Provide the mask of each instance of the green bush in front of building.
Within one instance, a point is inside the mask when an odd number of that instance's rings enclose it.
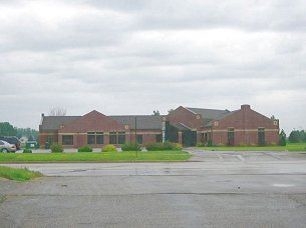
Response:
[[[166,142],[162,143],[150,143],[146,145],[146,149],[149,151],[156,151],[173,150],[182,150],[182,145],[178,143]]]
[[[91,152],[94,150],[89,146],[88,145],[78,148],[78,152]]]
[[[135,143],[125,143],[127,144],[123,144],[121,148],[123,152],[124,151],[141,151],[141,146],[139,144]]]
[[[65,150],[63,150],[63,146],[61,144],[53,143],[50,147],[52,153],[61,153]]]
[[[109,145],[105,145],[102,149],[102,152],[117,152],[117,148],[113,145],[111,144],[107,144]]]
[[[27,149],[27,148],[23,150],[23,153],[32,153],[32,150],[31,149]]]

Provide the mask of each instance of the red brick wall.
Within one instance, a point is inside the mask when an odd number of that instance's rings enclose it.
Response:
[[[46,143],[48,138],[50,138],[52,142],[57,143],[58,141],[58,136],[57,132],[39,132],[39,136],[38,134],[40,148],[45,148]]]
[[[266,144],[277,144],[279,131],[278,121],[274,125],[274,120],[272,120],[263,115],[258,113],[253,110],[247,105],[242,105],[241,109],[230,115],[218,121],[214,121],[212,125],[213,137],[213,143],[226,145],[228,143],[227,134],[228,128],[234,128],[234,145],[258,145],[258,128],[265,128],[265,138]]]
[[[137,135],[142,135],[143,141],[142,145],[145,145],[149,143],[153,143],[156,142],[156,135],[161,135],[162,133],[162,131],[160,130],[137,130]],[[133,131],[131,131],[129,137],[130,142],[134,143],[135,141],[135,132]]]
[[[113,119],[102,114],[96,111],[93,111],[89,113],[72,122],[68,123],[69,124],[62,126],[60,130],[59,128],[59,133],[86,133],[91,131],[94,132],[108,132],[115,131],[113,132],[122,131],[126,131],[125,126],[121,124]]]
[[[167,122],[168,120],[171,124],[182,123],[189,127],[193,129],[200,129],[202,125],[202,119],[197,119],[197,114],[195,114],[191,112],[185,108],[181,106],[176,109],[170,112],[167,116]]]

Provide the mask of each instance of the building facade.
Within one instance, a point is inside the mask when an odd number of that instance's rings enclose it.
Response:
[[[179,107],[165,116],[145,115],[107,116],[95,110],[82,116],[46,116],[42,114],[42,119],[39,128],[39,142],[42,147],[52,144],[53,142],[62,144],[65,148],[76,148],[87,145],[97,148],[107,144],[119,145],[130,142],[136,142],[143,145],[149,143],[167,141],[180,143],[184,146],[194,146],[198,144],[229,145],[272,145],[278,143],[279,133],[279,121],[275,119],[271,119],[251,109],[249,105],[242,105],[240,109],[235,111]]]
[[[130,142],[136,142],[140,144],[145,144],[151,142],[161,142],[162,138],[163,116],[142,115],[130,116],[107,116],[95,110],[82,116],[46,116],[42,113],[42,119],[39,128],[39,142],[42,147],[56,143],[62,144],[64,148],[78,148],[85,145],[90,145],[91,147],[98,148],[108,144],[119,145]]]

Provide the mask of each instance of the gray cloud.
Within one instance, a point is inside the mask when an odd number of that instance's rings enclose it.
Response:
[[[107,114],[147,114],[158,108],[163,114],[179,105],[236,110],[242,103],[249,103],[256,110],[268,116],[274,115],[281,120],[281,127],[288,131],[294,128],[306,128],[305,117],[306,83],[305,16],[303,12],[306,5],[303,1],[212,1],[135,1],[80,1],[13,1],[9,3],[0,2],[0,85],[8,85],[0,89],[0,121],[8,121],[20,127],[38,127],[41,112],[47,113],[51,107],[58,106],[66,107],[69,115],[81,115],[95,109]]]

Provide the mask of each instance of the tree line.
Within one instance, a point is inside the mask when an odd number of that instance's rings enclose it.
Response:
[[[290,134],[288,138],[289,142],[293,143],[306,142],[306,132],[303,130],[293,130]]]
[[[7,122],[0,122],[0,136],[15,136],[19,138],[23,137],[27,137],[30,140],[37,140],[38,136],[38,131],[34,129],[28,128],[19,128],[15,127],[9,123]]]

